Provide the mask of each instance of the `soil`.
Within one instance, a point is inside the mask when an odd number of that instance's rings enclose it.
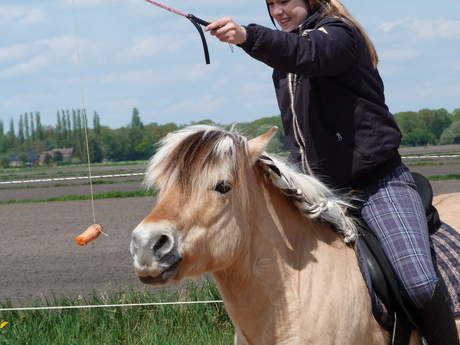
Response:
[[[104,224],[104,231],[108,234],[83,247],[77,245],[74,238],[93,223],[92,205],[90,200],[82,201],[48,202],[0,205],[0,301],[9,300],[16,304],[23,304],[30,300],[46,298],[53,296],[65,296],[73,298],[116,291],[132,286],[136,289],[150,289],[139,283],[133,271],[129,248],[131,232],[142,219],[151,211],[155,204],[155,197],[139,197],[122,199],[106,199],[94,201],[96,222]],[[37,183],[31,184],[34,188],[23,188],[0,186],[0,201],[31,199],[43,199],[51,197],[69,195],[89,195],[89,188],[87,184],[78,184],[73,181],[63,183],[58,186],[48,183]],[[440,158],[440,166],[425,166],[415,165],[413,159],[404,159],[407,164],[412,165],[411,170],[430,176],[437,175],[460,174],[460,158]],[[125,177],[116,179],[118,183],[94,185],[94,193],[103,193],[111,191],[127,191],[141,189],[141,177]],[[435,195],[460,192],[460,180],[448,180],[432,182]],[[128,172],[142,172],[143,166],[131,166],[124,168]],[[408,150],[403,155],[427,153],[428,149],[421,149],[416,152]],[[460,151],[460,146],[456,145],[451,151]],[[6,178],[0,174],[0,182]],[[67,171],[78,173],[75,169]]]

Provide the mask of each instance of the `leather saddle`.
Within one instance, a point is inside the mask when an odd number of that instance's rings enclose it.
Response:
[[[359,240],[360,247],[369,272],[373,290],[386,307],[390,315],[395,315],[394,325],[392,331],[392,344],[397,345],[405,345],[409,343],[411,330],[419,327],[413,312],[414,308],[401,298],[401,295],[398,282],[390,265],[377,239],[365,224],[361,224]],[[432,204],[433,196],[433,191],[430,183],[424,176],[418,173],[411,172],[422,200],[427,218],[429,233],[432,234],[438,230],[441,225],[439,215],[436,209]]]

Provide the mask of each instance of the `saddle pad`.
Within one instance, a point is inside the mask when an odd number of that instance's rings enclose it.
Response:
[[[460,316],[460,234],[447,224],[443,222],[440,228],[431,236],[432,244],[435,254],[434,256],[439,270],[444,280],[449,291],[451,306],[455,316]]]

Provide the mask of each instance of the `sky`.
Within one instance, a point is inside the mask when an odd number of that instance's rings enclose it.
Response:
[[[263,117],[279,115],[271,79],[272,69],[251,58],[237,46],[232,53],[230,46],[205,33],[212,63],[205,65],[201,42],[198,32],[189,20],[140,0],[0,0],[0,118],[7,132],[12,117],[16,127],[20,114],[40,112],[42,125],[56,125],[58,111],[86,108],[90,127],[94,111],[99,115],[100,123],[113,129],[129,125],[134,108],[138,108],[142,123],[167,123],[186,124],[207,119],[224,124],[252,121]],[[385,84],[386,100],[392,112],[445,108],[450,112],[460,107],[460,0],[392,0],[380,1],[342,0],[349,10],[365,28],[376,46],[380,59],[379,70]],[[193,0],[161,0],[164,4],[207,20],[230,16],[242,25],[254,23],[272,27],[263,0]]]

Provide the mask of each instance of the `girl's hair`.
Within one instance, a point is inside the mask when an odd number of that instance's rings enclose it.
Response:
[[[315,0],[315,6],[314,10],[319,9],[319,6],[323,7],[325,10],[323,17],[333,17],[338,18],[351,25],[355,27],[359,30],[365,41],[369,51],[371,62],[376,69],[379,61],[377,52],[374,45],[367,34],[364,28],[359,23],[350,13],[347,9],[340,1],[336,0]]]

